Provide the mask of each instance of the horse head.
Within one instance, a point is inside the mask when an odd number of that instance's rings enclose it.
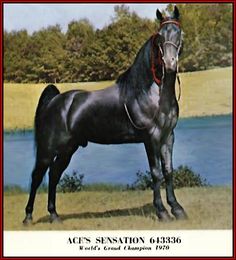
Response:
[[[182,32],[180,26],[179,16],[180,16],[178,8],[175,6],[173,14],[171,17],[163,17],[162,13],[157,9],[156,14],[157,18],[160,22],[160,27],[159,34],[163,36],[164,40],[163,44],[162,45],[162,57],[165,67],[166,72],[177,72],[178,66],[178,58],[180,54],[181,50],[182,42]]]

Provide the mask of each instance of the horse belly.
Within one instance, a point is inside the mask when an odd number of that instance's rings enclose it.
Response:
[[[129,129],[126,123],[120,119],[115,117],[110,119],[97,121],[95,119],[95,122],[91,123],[89,129],[85,130],[86,132],[87,140],[91,142],[102,144],[115,144],[130,143],[134,143],[141,142],[141,137],[131,129]]]
[[[92,142],[102,144],[111,144],[134,143],[141,142],[142,140],[141,136],[135,131],[130,126],[127,120],[126,115],[119,107],[112,107],[94,106],[84,110],[78,117],[75,124],[73,126],[72,131],[73,135],[77,138],[79,143],[83,143],[83,146],[86,146],[87,142]]]

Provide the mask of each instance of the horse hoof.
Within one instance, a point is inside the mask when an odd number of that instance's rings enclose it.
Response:
[[[55,214],[51,214],[50,217],[50,223],[53,223],[58,224],[62,223],[62,221],[60,217],[56,214],[54,213]]]
[[[172,214],[174,215],[177,220],[184,220],[188,219],[188,217],[184,210],[181,208],[177,208],[179,209],[175,209],[171,210]]]
[[[167,211],[162,211],[164,212],[159,212],[157,215],[159,219],[159,221],[164,222],[169,222],[173,221],[173,219],[169,214]]]
[[[23,225],[26,226],[32,225],[32,217],[26,216],[24,220],[23,221]]]

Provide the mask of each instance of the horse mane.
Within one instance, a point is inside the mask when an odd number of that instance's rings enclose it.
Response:
[[[122,99],[126,101],[134,98],[143,93],[149,88],[153,81],[151,70],[150,52],[151,50],[151,38],[149,38],[145,43],[139,50],[133,63],[125,72],[120,75],[116,81],[118,85],[120,91],[120,95]]]

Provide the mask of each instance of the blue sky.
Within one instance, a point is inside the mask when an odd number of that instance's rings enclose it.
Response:
[[[67,26],[70,21],[74,20],[78,20],[82,18],[86,18],[91,21],[95,28],[101,28],[105,25],[110,23],[112,15],[114,17],[114,6],[117,4],[11,4],[7,3],[9,4],[4,4],[4,29],[8,31],[26,29],[31,33],[44,27],[51,25],[59,24],[64,32],[67,30]],[[130,8],[131,11],[135,11],[142,17],[146,17],[154,20],[157,7],[161,10],[166,7],[167,4],[159,4],[127,4]]]

